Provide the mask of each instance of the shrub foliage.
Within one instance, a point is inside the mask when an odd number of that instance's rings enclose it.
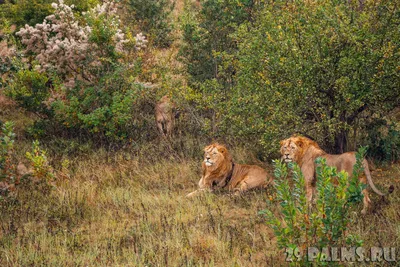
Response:
[[[318,3],[301,1],[275,1],[274,4],[268,5],[260,12],[253,27],[248,24],[241,26],[238,32],[239,48],[238,87],[233,92],[228,110],[232,113],[228,116],[230,125],[233,119],[240,133],[247,134],[256,133],[262,136],[262,142],[267,149],[277,149],[268,145],[293,132],[304,132],[318,139],[329,136],[325,145],[333,152],[341,153],[347,150],[350,129],[356,129],[362,133],[367,124],[396,107],[400,96],[398,68],[400,35],[398,29],[400,25],[397,6],[392,1],[369,1],[360,7],[359,2],[347,1],[318,1]]]
[[[357,160],[352,176],[349,178],[347,172],[337,172],[336,168],[327,166],[325,159],[319,158],[315,161],[318,165],[316,172],[316,203],[312,207],[310,203],[307,203],[305,189],[305,181],[299,166],[296,164],[289,164],[289,168],[292,172],[293,184],[293,188],[289,185],[288,176],[289,173],[287,165],[278,160],[274,161],[275,169],[274,173],[276,178],[275,182],[276,196],[280,206],[280,210],[279,215],[275,215],[272,211],[268,210],[259,212],[266,215],[267,221],[272,227],[277,238],[279,247],[296,252],[298,257],[290,259],[296,261],[301,261],[305,264],[311,264],[306,257],[306,248],[313,247],[320,249],[326,247],[337,247],[349,245],[360,245],[362,241],[351,235],[346,232],[347,227],[352,221],[350,213],[355,204],[361,202],[363,198],[362,191],[365,185],[359,183],[358,175],[362,169],[362,162],[367,148],[361,148],[356,156]],[[321,255],[317,259],[323,259],[331,255]],[[335,179],[337,180],[337,185],[332,184]]]

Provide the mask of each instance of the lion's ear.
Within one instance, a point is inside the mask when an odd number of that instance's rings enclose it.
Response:
[[[222,147],[218,149],[219,152],[223,154],[227,153],[226,152],[226,148]]]
[[[283,146],[285,140],[281,140],[280,142],[280,146]]]
[[[303,141],[299,140],[297,142],[296,140],[296,145],[301,148],[302,148],[304,144]]]

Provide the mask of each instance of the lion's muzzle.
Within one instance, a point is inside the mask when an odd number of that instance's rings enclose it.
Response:
[[[286,155],[284,157],[283,155],[283,160],[287,163],[291,162],[294,160],[288,157],[290,156]]]
[[[205,160],[205,165],[208,166],[212,166],[213,164],[213,162],[208,161],[210,160]]]

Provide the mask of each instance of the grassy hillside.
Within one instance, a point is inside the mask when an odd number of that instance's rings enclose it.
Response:
[[[28,187],[19,190],[14,201],[8,202],[8,209],[4,209],[1,218],[0,242],[2,249],[0,253],[0,265],[5,266],[49,265],[54,266],[202,266],[278,266],[285,264],[283,252],[278,249],[272,230],[257,213],[268,206],[276,211],[278,204],[274,200],[273,190],[249,192],[241,197],[235,197],[226,192],[211,194],[188,200],[184,196],[196,188],[200,175],[200,162],[202,158],[202,147],[207,144],[201,140],[179,138],[171,143],[159,140],[136,148],[132,147],[112,152],[101,149],[93,149],[83,144],[72,145],[71,141],[54,140],[42,144],[47,148],[52,165],[56,167],[56,181],[50,194],[42,194]],[[351,225],[349,231],[360,236],[366,246],[400,246],[399,210],[400,200],[398,192],[400,188],[396,184],[395,192],[386,203],[373,194],[374,211],[363,218],[359,212],[354,214],[357,224]],[[373,177],[379,187],[392,182],[399,182],[400,165],[393,165],[373,171]],[[26,125],[29,118],[11,105],[5,106],[3,100],[0,120],[13,119],[20,125]],[[231,147],[236,162],[257,163],[270,169],[268,163],[257,162],[251,153],[239,147]],[[19,139],[17,153],[29,149],[30,140]]]
[[[191,95],[183,63],[176,59],[182,44],[182,33],[179,24],[186,3],[198,8],[201,1],[177,0],[172,15],[176,27],[173,31],[174,41],[169,48],[159,48],[149,47],[138,65],[144,67],[137,79],[162,86],[148,99],[153,100],[160,95],[167,93],[174,95],[181,90],[188,90],[184,104],[189,105],[193,99],[198,100],[198,113],[192,114],[195,108],[185,107],[182,120],[187,120],[177,127],[173,140],[154,138],[145,142],[139,138],[139,142],[126,142],[119,146],[95,144],[87,135],[82,138],[77,134],[72,137],[67,134],[41,135],[40,146],[47,151],[47,157],[54,170],[54,180],[50,184],[50,189],[44,189],[33,183],[22,183],[7,197],[0,196],[0,266],[286,266],[285,253],[279,249],[273,231],[259,211],[267,208],[280,216],[275,190],[271,187],[266,190],[255,190],[238,197],[224,191],[189,199],[184,196],[196,189],[201,175],[203,148],[215,138],[212,124],[217,116],[213,109],[213,94],[208,95],[207,90]],[[349,225],[348,232],[364,241],[363,247],[400,247],[400,163],[376,163],[371,175],[375,183],[385,193],[389,184],[395,185],[395,192],[384,200],[371,192],[373,210],[365,216],[361,215],[362,204],[357,205],[357,211],[351,214],[355,224]],[[28,131],[40,115],[25,111],[4,95],[0,87],[0,121],[14,121],[16,137],[14,160],[26,163],[25,153],[31,149],[34,134]],[[255,141],[246,148],[245,144],[234,138],[217,138],[223,141],[230,140],[227,145],[236,163],[256,164],[265,168],[272,174],[271,161],[260,161],[259,151],[264,148],[254,146]],[[187,130],[191,121],[202,126],[207,122],[210,133],[194,134],[200,127]],[[153,124],[152,110],[139,116]],[[152,131],[148,136],[155,136],[155,126],[145,126]],[[373,266],[386,266],[390,263],[380,262]],[[252,134],[247,139],[256,139]]]

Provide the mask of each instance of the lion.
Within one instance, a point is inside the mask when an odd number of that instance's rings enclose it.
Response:
[[[307,200],[311,203],[313,199],[313,195],[315,194],[316,182],[316,167],[315,160],[319,157],[326,159],[326,165],[336,167],[339,172],[343,170],[352,176],[354,166],[356,162],[355,152],[349,152],[335,155],[329,154],[322,150],[317,143],[306,137],[295,135],[280,142],[281,147],[280,151],[282,155],[282,159],[286,162],[296,162],[300,167],[305,179]],[[375,186],[372,180],[367,160],[363,158],[364,175],[359,178],[361,182],[365,184],[368,183],[376,194],[383,196],[387,195],[378,190]],[[365,188],[363,191],[364,198],[363,199],[363,207],[362,214],[366,214],[369,208],[371,201]],[[390,194],[393,190],[393,186],[391,186],[388,193]]]
[[[217,143],[204,147],[204,160],[202,163],[202,169],[203,173],[199,183],[199,189],[187,195],[187,197],[191,197],[205,191],[211,192],[216,189],[221,189],[225,188],[233,192],[237,195],[248,190],[255,188],[263,188],[272,183],[273,179],[270,176],[267,171],[260,167],[255,165],[243,165],[234,163],[231,156],[226,147]]]
[[[176,119],[179,115],[179,114],[176,110],[176,106],[171,100],[169,96],[165,95],[160,100],[156,105],[155,108],[155,117],[158,130],[162,136],[166,138],[167,137],[171,136],[173,128],[175,123],[175,117]]]

